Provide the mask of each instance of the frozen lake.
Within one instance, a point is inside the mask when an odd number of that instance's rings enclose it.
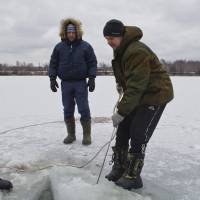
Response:
[[[96,182],[105,153],[106,148],[102,151],[96,159],[86,167],[79,169],[70,167],[67,165],[75,165],[80,166],[90,160],[101,147],[110,139],[113,129],[111,122],[108,118],[112,115],[113,107],[117,100],[118,96],[115,90],[115,82],[113,77],[106,76],[97,77],[96,82],[96,88],[95,92],[89,94],[89,98],[92,117],[102,117],[107,119],[92,123],[92,135],[93,143],[88,147],[81,145],[82,135],[82,131],[79,123],[77,119],[77,142],[67,146],[61,143],[66,134],[66,130],[63,121],[61,98],[61,93],[52,93],[49,88],[49,81],[47,77],[22,77],[9,76],[0,78],[0,150],[1,154],[0,165],[0,177],[6,178],[12,181],[14,185],[13,191],[9,193],[0,192],[0,200],[68,200],[66,199],[74,200],[99,199],[120,200],[138,199],[147,200],[199,200],[200,192],[200,111],[199,101],[200,95],[199,93],[200,77],[172,77],[172,81],[174,86],[175,98],[166,108],[159,124],[148,146],[144,169],[142,175],[144,182],[144,188],[136,191],[127,191],[120,188],[104,179],[105,174],[112,168],[108,163],[111,158],[111,151],[110,151],[98,186]],[[34,125],[33,126],[6,132],[8,130],[30,125]],[[77,111],[75,117],[79,117]]]

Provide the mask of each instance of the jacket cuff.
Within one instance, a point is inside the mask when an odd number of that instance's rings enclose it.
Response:
[[[50,81],[56,80],[57,77],[55,76],[50,76],[49,79],[50,77]]]
[[[127,114],[122,113],[118,110],[117,109],[117,113],[123,117],[127,116],[125,115]]]

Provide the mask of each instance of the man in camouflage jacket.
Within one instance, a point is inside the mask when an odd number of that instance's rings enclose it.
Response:
[[[116,143],[113,149],[113,158],[114,164],[110,173],[106,177],[109,181],[113,181],[118,185],[126,189],[141,188],[143,184],[140,174],[144,163],[145,151],[147,144],[157,125],[167,103],[173,99],[173,90],[171,81],[168,74],[154,52],[146,45],[140,41],[143,35],[142,31],[138,27],[132,26],[126,26],[119,20],[114,19],[107,22],[104,28],[103,33],[109,45],[113,48],[114,54],[114,58],[112,61],[112,65],[117,86],[118,91],[123,91],[123,96],[117,106],[117,111],[112,115],[113,126],[117,128],[116,139]],[[130,149],[129,146],[129,139],[130,141]]]

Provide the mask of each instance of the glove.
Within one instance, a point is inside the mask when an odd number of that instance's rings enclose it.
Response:
[[[57,79],[53,79],[51,80],[50,81],[50,87],[52,91],[53,92],[57,92],[57,88],[59,88],[59,86],[56,80]]]
[[[5,190],[11,190],[13,187],[12,183],[10,181],[6,180],[0,178],[0,189]]]
[[[112,117],[113,126],[116,127],[123,121],[124,117],[122,116],[117,112],[113,114]]]
[[[123,89],[122,86],[120,86],[117,82],[116,87],[116,89],[119,95],[121,95],[123,93]]]
[[[89,91],[92,92],[94,91],[95,87],[95,78],[89,78],[87,85],[89,87]]]

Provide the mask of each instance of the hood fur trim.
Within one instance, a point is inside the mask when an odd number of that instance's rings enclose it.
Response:
[[[83,33],[82,27],[82,23],[78,20],[73,18],[69,18],[65,19],[62,19],[60,23],[60,32],[59,34],[61,38],[61,40],[63,40],[67,39],[66,36],[66,27],[68,24],[72,24],[75,25],[77,33],[77,39],[82,39]]]

